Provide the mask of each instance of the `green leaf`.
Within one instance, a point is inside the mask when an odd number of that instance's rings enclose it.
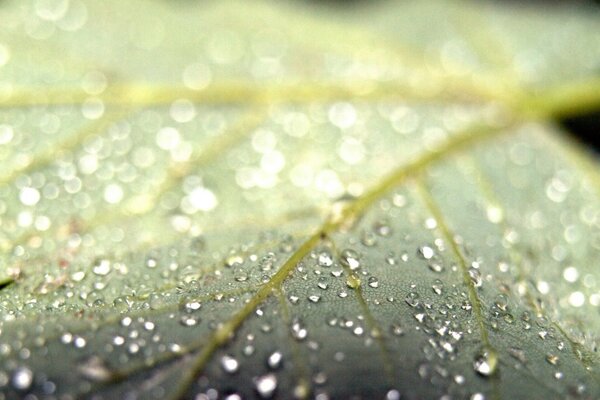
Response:
[[[329,6],[281,2],[39,1],[0,2],[0,310],[0,388],[3,398],[167,398],[354,398],[591,399],[600,397],[599,342],[600,274],[596,260],[600,246],[600,178],[597,161],[564,136],[552,120],[600,107],[600,12],[593,8],[556,6],[543,10],[489,3],[380,1],[343,10]]]

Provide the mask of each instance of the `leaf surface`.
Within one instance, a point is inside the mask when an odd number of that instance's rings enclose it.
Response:
[[[598,348],[600,280],[596,259],[600,248],[600,179],[596,160],[566,138],[552,119],[593,109],[600,104],[600,15],[597,9],[564,7],[539,12],[522,7],[465,2],[379,2],[344,12],[325,6],[281,2],[81,2],[0,2],[0,64],[0,310],[0,388],[5,398],[183,398],[388,398],[590,399],[600,397]]]

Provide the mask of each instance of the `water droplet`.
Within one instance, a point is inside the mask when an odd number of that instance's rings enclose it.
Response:
[[[429,217],[431,218],[427,218],[424,223],[425,228],[431,230],[435,229],[437,226],[437,221],[434,219],[436,218]]]
[[[334,264],[333,263],[333,258],[331,254],[327,251],[322,251],[318,254],[317,259],[318,265],[322,267],[329,267]]]
[[[359,257],[357,252],[351,249],[346,249],[341,252],[340,258],[341,256],[341,263],[352,270],[357,270],[360,266]]]
[[[438,295],[441,295],[444,287],[443,282],[439,279],[437,279],[433,282],[432,287],[433,291]]]
[[[239,367],[239,363],[238,360],[233,357],[229,355],[225,355],[221,357],[220,362],[222,369],[226,372],[232,374],[238,371]]]
[[[269,356],[267,360],[267,363],[270,369],[277,369],[281,366],[283,358],[282,352],[276,351]]]
[[[151,269],[156,268],[157,264],[157,260],[153,257],[150,256],[146,258],[145,265],[146,267]]]
[[[257,391],[259,395],[263,398],[268,398],[272,397],[277,387],[277,379],[275,374],[267,374],[256,378],[255,385]]]
[[[395,254],[392,252],[390,252],[385,258],[386,263],[389,265],[395,265],[399,262],[398,261]]]
[[[373,277],[369,277],[368,281],[368,285],[373,288],[378,288],[379,286],[379,282],[377,278],[372,276]]]
[[[33,372],[29,368],[25,367],[18,367],[14,372],[11,380],[12,384],[16,389],[21,390],[25,390],[29,389],[32,384],[33,380]]]
[[[317,295],[312,295],[308,297],[309,300],[314,303],[318,303],[321,299],[321,297]]]
[[[231,267],[238,266],[244,263],[244,259],[241,255],[237,254],[230,254],[225,260],[225,266],[227,267]]]
[[[495,304],[500,310],[505,311],[507,310],[508,306],[508,297],[504,294],[501,294],[497,295],[495,300]]]
[[[398,324],[395,323],[391,325],[391,331],[393,335],[397,336],[401,336],[405,333],[403,328]]]
[[[414,307],[418,306],[420,303],[419,294],[416,292],[409,292],[406,297],[405,300],[405,301],[409,306]]]
[[[364,233],[363,231],[361,238],[361,242],[364,246],[368,247],[372,247],[376,245],[377,241],[375,234],[369,231],[365,231]]]
[[[325,290],[327,289],[329,285],[325,277],[320,277],[318,280],[317,286],[321,289]]]
[[[475,287],[481,287],[482,285],[482,278],[481,273],[478,268],[474,268],[470,267],[468,272],[471,279]]]
[[[476,356],[473,364],[474,370],[479,374],[486,377],[492,375],[496,371],[498,359],[495,351],[491,350],[485,350]]]
[[[304,326],[301,320],[297,318],[296,318],[292,321],[291,328],[291,333],[294,338],[301,341],[302,340],[306,339],[308,332],[306,328]]]
[[[376,222],[374,226],[374,230],[376,234],[383,237],[387,237],[391,235],[392,234],[392,230],[388,223],[387,223],[383,221],[378,221],[380,222]]]
[[[111,272],[111,266],[109,261],[105,259],[101,260],[97,260],[94,266],[93,267],[93,273],[100,276],[104,276]]]
[[[180,320],[181,325],[188,327],[194,326],[197,325],[197,324],[199,320],[197,317],[189,315],[183,315]]]
[[[437,262],[429,262],[428,265],[429,269],[434,272],[439,273],[443,272],[444,268],[442,264]]]
[[[80,373],[86,378],[98,382],[103,382],[109,380],[112,376],[111,372],[100,357],[96,356],[91,356],[81,364],[77,368]]]
[[[433,248],[427,245],[425,245],[418,248],[417,254],[422,258],[428,260],[432,259],[435,255],[435,252]]]
[[[546,357],[546,361],[551,364],[553,365],[557,365],[559,360],[559,358],[557,355],[551,354],[547,354]]]

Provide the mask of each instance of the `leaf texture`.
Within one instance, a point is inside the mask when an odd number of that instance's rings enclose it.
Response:
[[[600,106],[600,15],[597,9],[560,6],[540,12],[516,5],[501,7],[492,3],[383,1],[344,12],[332,7],[281,2],[71,1],[0,2],[0,63],[0,310],[0,390],[4,398],[111,399],[363,398],[592,399],[600,397],[598,348],[600,281],[596,258],[600,249],[600,180],[596,159],[566,138],[552,120]]]

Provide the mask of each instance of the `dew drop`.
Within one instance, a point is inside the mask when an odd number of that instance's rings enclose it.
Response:
[[[312,295],[307,298],[313,303],[318,303],[321,299],[321,297],[317,295]]]
[[[104,276],[110,273],[111,269],[111,266],[109,261],[105,259],[101,260],[98,260],[93,267],[93,273],[100,276]]]
[[[372,276],[373,277],[369,277],[368,281],[368,285],[373,288],[378,288],[379,286],[379,281],[377,278]]]
[[[409,292],[406,297],[405,300],[405,301],[409,306],[413,307],[417,307],[420,303],[419,294],[416,292]]]
[[[557,365],[559,360],[559,358],[557,355],[551,354],[547,354],[546,357],[546,361],[552,365]]]
[[[429,262],[428,265],[429,269],[434,272],[439,273],[443,272],[444,268],[442,264],[437,262]]]
[[[418,248],[417,254],[423,259],[429,260],[433,258],[435,256],[435,252],[433,248],[427,245],[425,245]]]
[[[334,264],[333,263],[333,258],[329,252],[327,251],[323,251],[318,254],[317,258],[317,262],[319,266],[324,267],[329,267]]]
[[[29,368],[25,367],[19,367],[14,371],[11,382],[14,387],[19,390],[26,390],[30,388],[32,384],[33,380],[33,372]]]
[[[183,315],[180,320],[181,325],[188,327],[194,326],[197,325],[198,321],[199,321],[197,317],[189,315]]]
[[[508,297],[504,294],[499,294],[497,297],[496,295],[495,304],[500,310],[505,311],[507,310],[508,306]]]
[[[233,357],[229,355],[225,355],[221,357],[220,362],[222,369],[226,372],[230,374],[237,372],[239,368],[239,364],[238,360]]]
[[[327,290],[329,285],[325,277],[320,277],[317,284],[318,287],[323,290]]]
[[[482,279],[481,272],[476,268],[471,267],[468,272],[471,280],[475,287],[481,287],[482,285]]]
[[[442,281],[440,279],[436,279],[433,283],[432,285],[432,289],[437,295],[441,295],[443,291],[444,286]]]
[[[80,373],[86,378],[93,381],[100,382],[104,382],[109,380],[112,376],[111,372],[107,367],[104,362],[100,357],[95,356],[91,356],[81,364],[77,368]]]
[[[492,375],[496,371],[497,365],[498,360],[495,351],[491,350],[485,350],[476,356],[473,364],[474,370],[479,374],[486,377]]]
[[[374,226],[374,230],[376,234],[382,237],[387,237],[391,235],[392,234],[392,230],[388,223],[387,223],[383,221],[378,221],[380,222],[376,222]]]
[[[377,243],[377,239],[375,235],[371,232],[369,231],[364,231],[361,237],[361,242],[364,246],[368,247],[372,247],[376,245]]]
[[[291,328],[291,333],[293,337],[297,340],[301,341],[305,339],[308,335],[308,331],[307,330],[304,326],[301,320],[297,318],[296,318],[292,321]]]
[[[346,249],[341,252],[340,258],[341,256],[341,263],[352,270],[357,270],[360,266],[359,257],[357,252],[351,249]]]
[[[268,398],[272,397],[277,387],[277,379],[275,374],[267,374],[256,378],[255,385],[257,391],[261,398]]]
[[[274,352],[268,357],[267,361],[267,365],[272,369],[277,369],[282,366],[281,365],[283,360],[283,356],[281,352],[278,351]]]

